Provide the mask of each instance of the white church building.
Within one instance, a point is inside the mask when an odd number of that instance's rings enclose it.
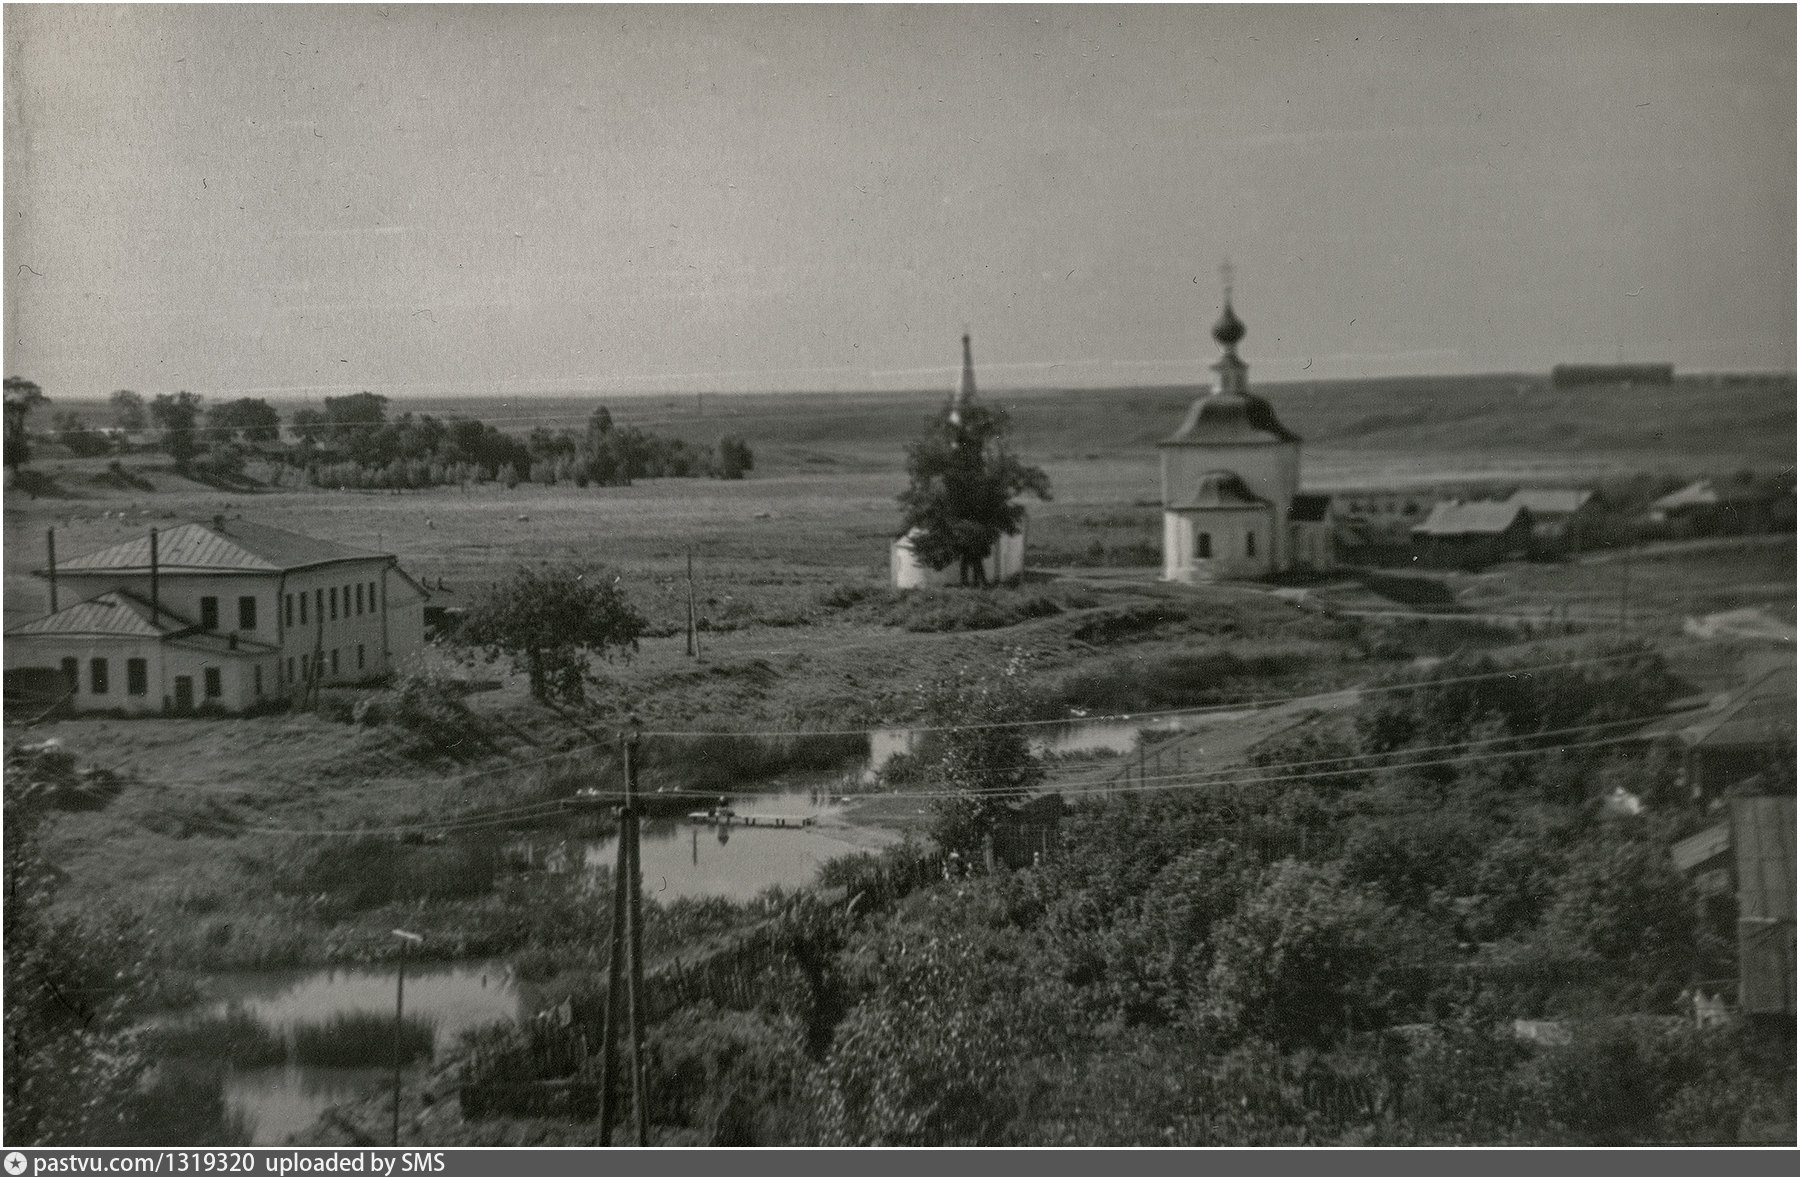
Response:
[[[1296,569],[1317,569],[1331,565],[1328,499],[1299,491],[1301,438],[1282,425],[1268,401],[1248,391],[1247,366],[1236,352],[1247,328],[1232,308],[1228,286],[1223,312],[1211,331],[1224,353],[1213,367],[1218,379],[1208,394],[1195,401],[1178,430],[1161,444],[1164,580],[1188,583],[1255,578]]]

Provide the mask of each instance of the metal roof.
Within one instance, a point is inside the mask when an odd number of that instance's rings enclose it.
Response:
[[[1795,1006],[1795,799],[1790,796],[1752,796],[1730,798],[1730,817],[1738,883],[1740,1006],[1747,1013],[1793,1013]]]
[[[1573,489],[1537,488],[1533,489],[1522,489],[1514,493],[1508,501],[1524,507],[1536,516],[1572,514],[1578,511],[1593,498],[1592,490]]]
[[[1251,393],[1212,393],[1195,401],[1177,432],[1159,444],[1166,446],[1228,444],[1271,444],[1298,443],[1301,439],[1281,424],[1269,402]]]
[[[115,590],[5,631],[8,638],[59,636],[91,636],[160,639],[192,629],[194,624],[164,609],[156,609],[154,620],[149,603],[124,590]]]
[[[348,560],[389,558],[385,554],[311,537],[239,519],[181,525],[159,533],[157,559],[161,572],[274,572]],[[57,564],[59,573],[148,571],[150,564],[150,543],[147,535]]]
[[[1490,501],[1462,502],[1452,500],[1437,503],[1425,520],[1411,529],[1414,535],[1500,534],[1514,525],[1521,515],[1530,515],[1519,503]]]
[[[1768,671],[1732,696],[1704,719],[1682,731],[1682,739],[1691,747],[1720,748],[1736,746],[1761,747],[1793,741],[1795,737],[1795,665],[1791,659]]]

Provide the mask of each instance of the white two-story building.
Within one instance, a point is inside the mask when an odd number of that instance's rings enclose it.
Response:
[[[72,702],[78,711],[183,712],[206,706],[238,712],[264,699],[315,685],[342,685],[377,679],[398,669],[422,650],[425,589],[399,568],[395,557],[236,519],[217,517],[209,524],[191,523],[128,541],[60,564],[54,571],[59,601],[75,602],[6,632],[5,666],[60,669],[74,690]]]

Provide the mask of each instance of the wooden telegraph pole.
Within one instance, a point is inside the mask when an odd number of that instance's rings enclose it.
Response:
[[[393,1101],[391,1143],[397,1147],[399,1136],[402,1067],[403,1009],[404,980],[408,946],[422,942],[423,936],[401,929],[394,929],[392,934],[401,939],[401,946],[396,987],[396,1008],[393,1047]]]
[[[620,737],[623,763],[625,803],[619,810],[619,844],[613,891],[613,917],[610,940],[607,1001],[603,1031],[602,1055],[600,1144],[610,1146],[616,1118],[615,1089],[617,1085],[616,1056],[620,1008],[619,991],[623,980],[626,990],[625,1011],[629,1024],[631,1078],[637,1145],[648,1146],[647,1103],[643,1073],[642,1022],[646,1012],[643,994],[641,874],[639,855],[639,816],[636,795],[636,761],[640,724],[633,716],[629,730]]]
[[[687,656],[698,659],[700,654],[700,646],[697,628],[697,615],[693,571],[693,555],[691,545],[687,550]]]

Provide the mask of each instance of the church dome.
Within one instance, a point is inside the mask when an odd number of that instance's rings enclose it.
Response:
[[[1242,320],[1238,317],[1227,298],[1221,315],[1212,328],[1213,339],[1221,345],[1228,348],[1233,347],[1243,339],[1247,333],[1247,329]]]

